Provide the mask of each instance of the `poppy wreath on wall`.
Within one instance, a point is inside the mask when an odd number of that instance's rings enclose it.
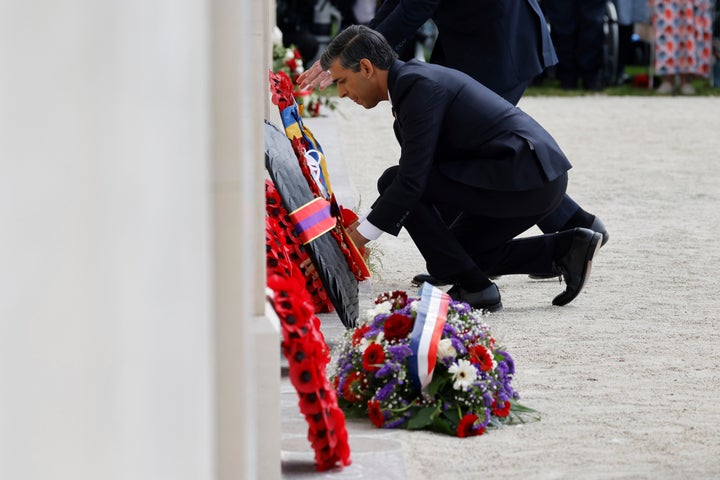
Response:
[[[266,216],[266,233],[266,263],[268,272],[276,271],[281,274],[289,275],[289,272],[284,270],[284,264],[289,263],[299,266],[304,274],[305,287],[309,294],[314,307],[315,313],[325,313],[333,311],[333,305],[319,276],[312,271],[305,274],[303,266],[311,261],[308,251],[297,238],[297,233],[287,211],[282,204],[282,200],[273,183],[269,180],[265,180]]]
[[[306,251],[339,318],[345,327],[353,328],[359,315],[358,281],[348,266],[340,245],[329,231],[317,236],[306,243],[294,236],[285,238],[289,242],[298,242]],[[292,221],[292,214],[313,202],[319,203],[310,190],[299,168],[298,163],[289,141],[282,131],[272,123],[265,121],[265,163],[270,178],[280,197],[282,206]],[[310,269],[302,267],[294,261],[296,267],[307,277],[313,275]],[[293,220],[293,226],[299,238],[297,223]]]
[[[268,260],[275,260],[273,268],[267,270],[267,285],[271,292],[268,296],[280,321],[282,329],[282,351],[289,364],[289,378],[298,395],[300,409],[308,424],[308,438],[315,453],[316,469],[321,472],[339,466],[348,466],[351,462],[350,451],[344,413],[339,407],[334,389],[327,379],[326,371],[330,358],[329,349],[320,328],[320,321],[315,315],[311,298],[304,285],[304,277],[284,253],[276,256],[268,254]],[[277,225],[270,216],[266,224],[266,237],[272,238]]]
[[[265,121],[265,154],[266,168],[297,235],[285,236],[289,241],[298,243],[292,250],[299,250],[304,247],[315,269],[301,268],[307,279],[306,283],[312,284],[312,275],[318,275],[333,306],[344,325],[351,329],[356,323],[359,312],[356,283],[369,277],[370,273],[364,258],[365,252],[354,245],[345,228],[358,220],[355,213],[339,205],[333,193],[322,148],[308,128],[304,125],[292,92],[292,83],[285,73],[269,73],[273,103],[278,106],[284,127],[284,134],[270,122]],[[298,267],[304,259],[301,254],[295,261]],[[315,305],[323,305],[322,299],[314,299]],[[322,292],[317,289],[310,289],[311,295]]]
[[[273,103],[278,106],[286,135],[290,141],[298,161],[299,166],[313,195],[325,199],[330,203],[332,215],[339,220],[331,232],[338,242],[350,268],[357,280],[361,281],[370,277],[370,272],[365,261],[365,252],[363,248],[358,249],[350,239],[345,228],[359,219],[352,210],[345,208],[338,204],[333,193],[324,154],[320,144],[303,121],[292,94],[292,84],[287,76],[281,72],[277,74],[270,72],[270,79]]]

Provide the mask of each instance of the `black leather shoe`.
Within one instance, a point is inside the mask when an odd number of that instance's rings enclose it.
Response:
[[[562,273],[554,264],[552,267],[552,272],[544,274],[528,274],[529,278],[536,280],[540,280],[555,279],[561,277]]]
[[[607,230],[602,221],[596,216],[594,220],[589,229],[601,234],[602,236],[602,241],[600,246],[604,246],[609,240],[609,235]],[[543,280],[556,278],[561,276],[563,274],[557,268],[553,268],[553,272],[545,274],[530,274],[529,277],[534,280]]]
[[[609,235],[607,230],[602,221],[596,216],[592,224],[589,229],[601,234],[602,238],[601,246],[603,246],[607,243],[609,239]]]
[[[482,290],[475,292],[470,292],[460,286],[456,285],[451,288],[447,292],[453,300],[467,303],[472,307],[478,309],[486,310],[490,312],[495,312],[502,309],[501,297],[496,283],[491,285]]]
[[[422,273],[424,274],[419,274],[414,276],[411,281],[413,285],[417,286],[421,286],[425,282],[429,283],[435,286],[444,286],[448,284],[438,279],[427,273]]]
[[[552,302],[553,305],[562,306],[570,302],[579,294],[589,277],[592,264],[592,260],[596,252],[600,248],[603,236],[599,233],[585,228],[574,228],[574,236],[569,251],[554,262],[562,273],[566,286],[565,291],[555,297]]]

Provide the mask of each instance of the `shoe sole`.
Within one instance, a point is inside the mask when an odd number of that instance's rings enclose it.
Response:
[[[436,287],[441,287],[449,285],[449,283],[435,282],[426,282],[428,283]],[[416,287],[421,287],[425,282],[420,282],[413,280],[411,280],[411,284]]]
[[[487,312],[492,313],[497,312],[503,309],[503,307],[502,302],[498,302],[497,304],[487,307],[481,309],[485,312]]]
[[[575,293],[575,294],[566,300],[557,301],[558,297],[562,296],[562,293],[555,298],[552,303],[557,306],[562,306],[566,305],[576,298],[583,289],[590,275],[592,267],[592,260],[601,246],[603,236],[601,233],[595,232],[592,239],[585,258],[586,266],[582,281]]]

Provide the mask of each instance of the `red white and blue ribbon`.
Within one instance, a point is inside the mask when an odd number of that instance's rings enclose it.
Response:
[[[423,395],[427,395],[427,388],[431,381],[436,362],[438,346],[446,320],[450,297],[439,289],[425,282],[419,290],[420,301],[413,329],[410,335],[410,347],[413,353],[409,358],[409,370],[413,384]]]

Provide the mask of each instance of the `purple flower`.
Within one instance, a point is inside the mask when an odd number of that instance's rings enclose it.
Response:
[[[392,363],[386,363],[374,374],[378,378],[382,378],[391,375],[397,371],[398,371],[398,367],[396,364]]]
[[[389,422],[386,422],[383,426],[383,428],[396,428],[403,425],[405,422],[405,417],[401,417]]]
[[[375,399],[381,402],[385,401],[390,395],[393,391],[396,385],[397,385],[397,381],[393,379],[380,389],[375,395]]]
[[[451,337],[451,341],[452,345],[458,353],[459,355],[463,355],[467,353],[467,350],[465,346],[463,341],[457,337]]]
[[[444,327],[443,328],[443,337],[447,338],[457,336],[457,330],[454,326],[449,323],[445,323]]]
[[[412,355],[412,350],[408,345],[402,344],[397,345],[392,345],[388,347],[388,353],[393,362],[402,363],[404,362],[406,358]]]
[[[496,353],[501,355],[505,358],[498,364],[503,364],[506,368],[506,374],[511,375],[515,373],[515,366],[514,361],[510,355],[506,351],[497,350]]]

